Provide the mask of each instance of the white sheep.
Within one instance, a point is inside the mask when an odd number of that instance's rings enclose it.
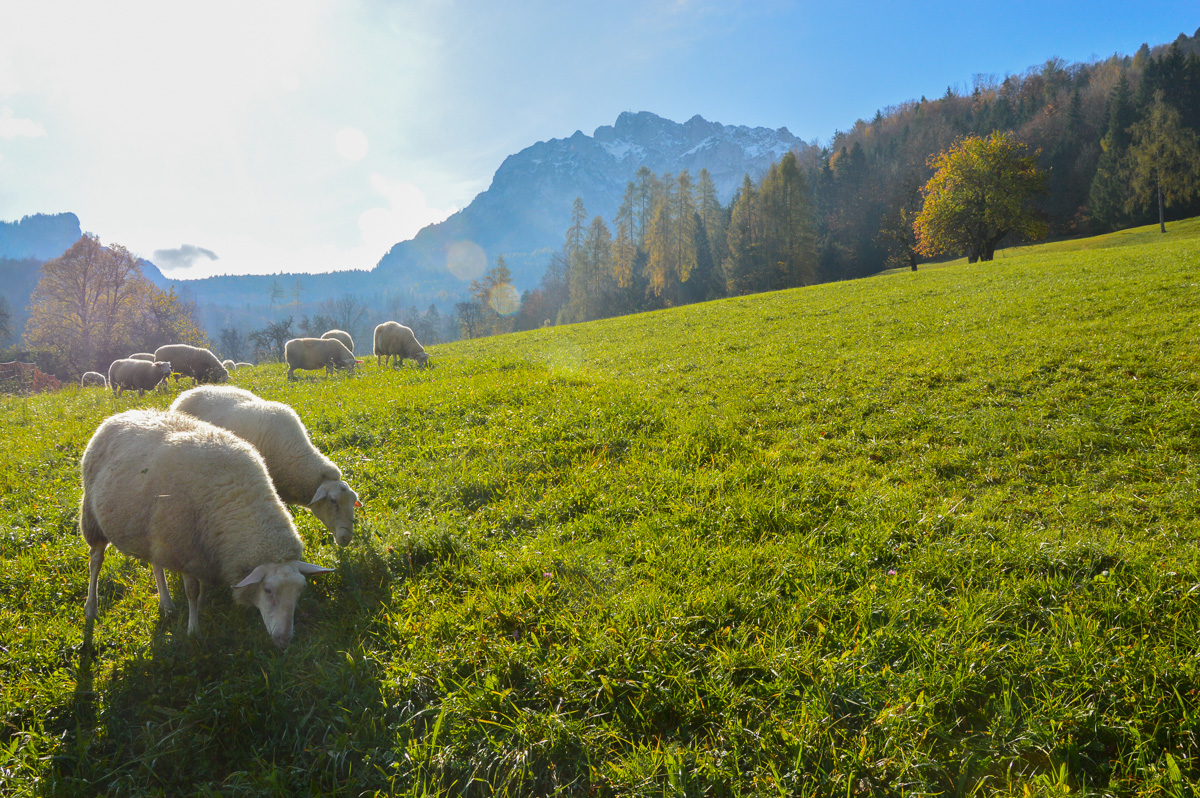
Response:
[[[189,604],[188,633],[199,635],[199,613],[206,585],[229,584],[237,602],[257,607],[275,644],[282,648],[292,640],[294,608],[306,576],[333,570],[302,561],[303,545],[290,516],[273,489],[262,457],[250,444],[227,431],[181,413],[133,409],[106,419],[90,440],[81,460],[83,491],[80,507],[80,533],[90,549],[88,594],[85,605],[87,632],[98,613],[98,579],[108,544],[150,564],[182,573]],[[168,611],[173,607],[163,579],[159,584],[161,609]]]
[[[294,409],[283,403],[265,400],[244,389],[227,386],[202,386],[182,392],[171,406],[171,410],[183,412],[230,431],[252,444],[262,455],[276,491],[286,504],[307,506],[332,534],[339,545],[347,546],[353,534],[356,508],[361,506],[356,494],[342,478],[341,470],[314,446],[305,427]]]
[[[320,338],[329,339],[335,339],[341,341],[352,354],[354,351],[354,343],[350,334],[344,331],[337,329],[332,329],[322,334]]]
[[[87,371],[81,376],[80,387],[84,387],[96,385],[103,387],[107,387],[107,379],[104,374],[93,371]]]
[[[331,375],[335,368],[349,369],[352,373],[358,362],[342,342],[335,339],[315,338],[297,338],[286,341],[284,350],[285,358],[288,365],[287,379],[293,382],[296,378],[293,372],[297,369],[313,370],[323,368]]]
[[[239,362],[235,363],[235,368],[241,368],[252,367],[255,365],[248,362]]]
[[[141,352],[139,353],[135,353],[128,356],[129,359],[136,359],[145,360],[153,363],[156,359],[153,353],[149,353]]]
[[[226,359],[221,361],[221,365],[225,368],[227,372],[233,372],[236,368],[235,362],[231,359]]]
[[[108,376],[108,386],[118,395],[122,395],[125,388],[136,389],[140,397],[147,391],[157,386],[171,374],[171,363],[163,361],[151,362],[133,358],[115,360],[109,367]]]
[[[376,326],[374,332],[374,353],[377,358],[377,365],[384,361],[390,362],[395,366],[402,365],[404,358],[414,359],[421,367],[425,365],[429,356],[416,338],[411,328],[394,321],[387,321]]]
[[[155,360],[168,361],[172,364],[173,373],[177,375],[191,377],[195,384],[206,382],[224,382],[228,379],[229,373],[218,358],[209,349],[183,344],[174,344],[157,347],[154,354]]]

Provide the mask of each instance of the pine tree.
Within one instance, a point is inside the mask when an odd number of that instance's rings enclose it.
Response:
[[[762,269],[760,240],[762,234],[758,203],[758,194],[750,178],[747,174],[734,201],[728,228],[724,270],[730,294],[744,294],[765,289],[765,276]]]

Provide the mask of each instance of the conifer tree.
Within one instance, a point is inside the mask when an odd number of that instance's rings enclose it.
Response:
[[[765,289],[765,281],[761,261],[761,240],[762,230],[758,204],[758,194],[750,177],[746,175],[733,204],[730,221],[727,231],[727,250],[724,269],[728,285],[728,291],[732,294],[743,294]]]
[[[634,207],[635,185],[631,180],[627,185],[623,199],[614,221],[616,232],[613,244],[612,256],[613,278],[619,288],[626,289],[632,284],[638,246],[636,232]]]
[[[1165,233],[1165,206],[1190,199],[1200,188],[1200,146],[1195,132],[1182,126],[1178,111],[1165,102],[1161,91],[1156,93],[1154,102],[1146,119],[1133,125],[1131,131],[1133,140],[1130,149],[1132,180],[1132,192],[1127,204],[1127,210],[1153,203],[1157,203],[1158,219],[1161,232]]]

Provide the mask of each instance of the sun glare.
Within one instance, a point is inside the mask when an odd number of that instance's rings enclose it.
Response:
[[[350,162],[356,162],[363,159],[368,153],[369,145],[366,136],[359,129],[352,127],[345,127],[338,132],[335,137],[335,149],[340,156]]]

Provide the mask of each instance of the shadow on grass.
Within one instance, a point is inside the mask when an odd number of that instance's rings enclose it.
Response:
[[[144,646],[120,662],[105,662],[110,647],[94,644],[90,622],[74,670],[76,688],[68,704],[50,712],[46,732],[57,741],[35,792],[40,795],[329,794],[389,788],[375,761],[395,757],[433,721],[424,710],[434,696],[410,696],[405,702],[381,703],[381,665],[364,654],[363,635],[384,608],[394,586],[435,565],[441,552],[381,552],[369,548],[339,550],[337,570],[324,581],[311,580],[296,609],[296,635],[290,648],[279,652],[272,644],[255,609],[236,604],[228,589],[213,589],[206,595],[199,639],[186,635],[187,604],[177,577],[173,579],[177,610],[159,622]]]

